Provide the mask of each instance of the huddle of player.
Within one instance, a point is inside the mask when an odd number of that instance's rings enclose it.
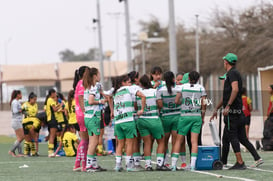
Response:
[[[141,138],[144,143],[144,148],[145,170],[152,171],[151,151],[153,147],[154,139],[157,143],[156,156],[156,170],[163,171],[175,171],[178,158],[181,156],[183,166],[186,167],[185,138],[189,131],[191,134],[191,164],[189,169],[194,169],[197,156],[197,149],[198,137],[204,118],[206,108],[205,103],[206,95],[204,87],[198,84],[199,77],[199,73],[195,71],[185,74],[182,81],[180,81],[183,75],[179,74],[177,77],[178,81],[175,81],[175,75],[170,71],[163,73],[161,67],[153,67],[150,79],[147,75],[139,76],[138,72],[133,71],[128,74],[120,76],[114,78],[112,83],[113,87],[108,91],[104,91],[100,83],[100,73],[98,69],[83,66],[78,69],[79,77],[77,81],[74,81],[76,105],[76,115],[80,130],[81,141],[79,146],[75,163],[73,170],[91,172],[104,171],[107,170],[99,166],[96,156],[96,150],[99,142],[100,128],[100,124],[102,113],[101,109],[103,105],[108,104],[110,108],[112,121],[114,124],[115,135],[117,139],[116,156],[116,162],[115,171],[122,171],[122,159],[123,151],[125,151],[125,163],[127,171],[139,171],[141,155],[139,150]],[[171,166],[168,165],[168,144],[170,136],[172,136]],[[52,109],[57,109],[58,104]],[[162,74],[165,81],[162,80]],[[53,147],[49,145],[49,148]]]
[[[9,154],[15,157],[22,156],[39,156],[39,146],[38,142],[39,138],[39,134],[41,127],[48,127],[50,133],[49,136],[49,141],[53,140],[53,144],[49,143],[49,157],[53,157],[57,155],[58,151],[63,147],[66,156],[75,156],[77,148],[74,143],[78,142],[77,136],[71,133],[75,133],[75,129],[78,129],[78,126],[75,114],[75,110],[74,91],[70,91],[68,95],[68,101],[65,103],[64,97],[60,94],[57,95],[56,91],[53,89],[49,89],[49,94],[46,99],[45,106],[45,111],[38,112],[37,96],[35,93],[31,92],[28,97],[28,100],[21,105],[21,103],[17,101],[22,98],[21,92],[18,90],[14,90],[11,97],[11,101],[15,106],[12,105],[12,111],[13,115],[18,114],[19,116],[17,122],[13,121],[13,127],[16,131],[17,135],[17,139],[19,143],[24,140],[24,148],[22,151],[20,144],[18,146],[18,155],[15,154],[15,149],[9,150]],[[61,139],[63,142],[56,144],[56,140],[60,142]],[[56,151],[54,154],[54,147]]]
[[[79,141],[76,135],[76,131],[79,131],[79,128],[76,117],[75,109],[74,90],[69,91],[67,101],[61,93],[57,93],[54,89],[49,89],[47,97],[45,103],[45,107],[44,107],[46,114],[49,133],[48,140],[48,157],[53,157],[61,155],[70,156],[76,156],[77,152],[77,144],[79,144]],[[60,151],[63,149],[64,153]]]

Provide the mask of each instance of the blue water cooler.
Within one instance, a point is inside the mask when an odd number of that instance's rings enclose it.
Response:
[[[196,170],[221,170],[223,166],[222,162],[220,160],[220,150],[219,146],[198,146],[198,154],[196,164]]]

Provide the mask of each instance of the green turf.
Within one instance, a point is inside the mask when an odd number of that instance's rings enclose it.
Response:
[[[3,143],[10,143],[15,141],[17,139],[14,138],[2,135],[0,135],[0,144]]]
[[[74,173],[72,170],[75,158],[60,157],[58,158],[49,158],[46,156],[47,152],[47,144],[40,144],[40,157],[16,158],[11,157],[7,153],[11,145],[3,142],[0,146],[0,180],[11,181],[23,180],[28,181],[32,180],[47,181],[56,180],[60,181],[73,180],[95,180],[102,181],[106,180],[108,181],[117,180],[121,181],[124,180],[128,181],[139,180],[147,181],[152,180],[166,180],[170,181],[175,180],[207,181],[216,180],[233,180],[228,178],[218,178],[215,176],[206,175],[187,171],[167,172],[139,172],[129,173],[125,172],[117,173],[113,171],[115,159],[113,156],[98,157],[98,161],[101,166],[108,169],[109,171],[101,173]],[[242,171],[232,171],[228,170],[214,171],[208,171],[206,172],[217,174],[236,177],[241,177],[256,180],[272,180],[273,173],[258,171],[250,169]],[[259,152],[265,161],[265,164],[259,167],[264,170],[273,170],[273,159],[272,152]],[[253,159],[249,153],[243,153],[243,157],[247,165],[253,164]],[[234,163],[234,157],[231,152],[229,163]],[[24,164],[28,165],[30,168],[18,168]],[[144,166],[143,161],[142,164]]]

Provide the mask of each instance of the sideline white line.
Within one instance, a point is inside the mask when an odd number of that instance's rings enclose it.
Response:
[[[234,179],[238,180],[247,181],[257,181],[255,180],[241,177],[237,177],[222,175],[212,173],[208,172],[195,170],[196,171],[191,171],[194,172],[207,175],[214,176],[218,178],[226,178],[231,179],[235,180]],[[156,164],[157,164],[157,163],[153,161],[150,163]],[[146,161],[142,160],[140,160],[144,162]]]
[[[239,180],[246,181],[257,181],[255,180],[246,178],[238,177],[229,176],[216,174],[208,172],[203,171],[199,171],[195,170],[196,171],[192,171],[197,173],[204,174],[214,176],[218,178],[226,178]]]

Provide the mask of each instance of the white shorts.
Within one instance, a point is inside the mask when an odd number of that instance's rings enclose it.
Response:
[[[11,125],[14,130],[16,130],[22,128],[23,128],[22,123],[21,121],[16,120],[12,120]]]

